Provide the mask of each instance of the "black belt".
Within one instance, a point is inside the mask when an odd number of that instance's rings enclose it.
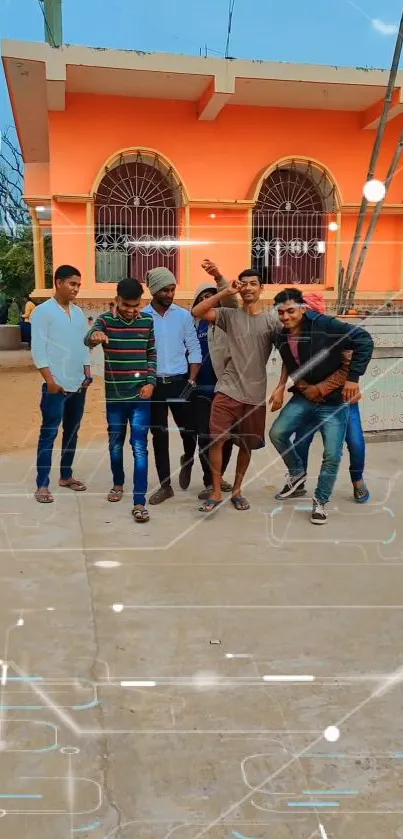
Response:
[[[182,380],[186,378],[187,374],[185,372],[184,374],[180,374],[164,376],[157,376],[156,378],[157,384],[169,384],[175,381]]]

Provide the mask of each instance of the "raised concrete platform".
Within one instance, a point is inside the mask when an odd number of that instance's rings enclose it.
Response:
[[[151,523],[140,527],[131,520],[129,491],[120,504],[108,504],[104,495],[110,484],[106,447],[92,444],[77,457],[77,475],[89,481],[88,493],[57,492],[54,506],[40,506],[33,501],[33,453],[18,454],[0,459],[1,657],[0,672],[3,718],[1,733],[0,839],[70,839],[81,836],[96,839],[220,839],[246,837],[257,839],[394,837],[403,824],[401,773],[403,746],[402,687],[397,681],[381,696],[386,676],[401,667],[403,599],[402,556],[403,479],[399,444],[369,445],[367,478],[374,496],[365,508],[352,504],[347,467],[344,462],[327,527],[315,529],[308,521],[308,503],[278,505],[272,490],[282,484],[284,470],[270,445],[255,455],[247,492],[253,509],[239,514],[228,505],[206,520],[197,511],[201,474],[197,466],[190,490],[152,511]],[[339,727],[340,740],[328,743],[322,734],[329,725]],[[177,435],[172,434],[172,464],[180,462]],[[319,444],[315,444],[311,465],[312,476],[318,467]],[[150,486],[156,485],[152,467]],[[269,681],[282,675],[287,681]]]

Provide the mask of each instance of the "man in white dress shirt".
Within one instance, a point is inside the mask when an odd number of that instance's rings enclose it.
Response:
[[[90,351],[83,343],[88,328],[86,318],[81,308],[73,304],[82,283],[79,270],[70,265],[62,265],[55,272],[55,292],[52,298],[36,307],[32,315],[32,358],[43,379],[41,404],[42,420],[37,453],[37,487],[35,498],[40,503],[52,503],[54,499],[49,489],[49,479],[52,461],[53,446],[61,423],[63,427],[59,486],[76,491],[86,491],[85,484],[73,477],[72,467],[76,449],[78,433],[84,410],[86,391],[92,381],[90,367]]]
[[[151,303],[145,307],[144,312],[152,315],[157,353],[157,382],[152,401],[151,424],[155,462],[161,487],[149,497],[149,503],[153,505],[159,504],[175,495],[171,484],[168,425],[168,407],[181,434],[184,451],[181,460],[179,483],[183,491],[189,487],[197,441],[189,397],[195,385],[202,358],[200,346],[193,319],[187,310],[174,304],[176,280],[172,272],[165,268],[161,267],[150,270],[145,277],[152,296]]]

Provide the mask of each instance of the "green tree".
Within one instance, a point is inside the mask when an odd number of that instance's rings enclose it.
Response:
[[[21,305],[34,287],[34,271],[33,236],[29,211],[23,197],[23,173],[24,167],[23,160],[14,128],[10,126],[1,132],[0,161],[0,289],[9,301],[14,300]],[[44,239],[45,261],[45,278],[47,287],[52,287],[52,256],[51,237],[47,234]]]
[[[0,232],[0,269],[1,275],[0,286],[7,298],[16,300],[21,305],[34,288],[34,270],[33,239],[31,227],[27,227],[15,236],[9,235],[4,232]],[[48,235],[45,239],[45,273],[47,288],[52,286],[52,265],[51,240]]]
[[[23,198],[24,178],[23,180],[24,165],[15,130],[12,126],[7,126],[1,133],[0,156],[0,222],[3,229],[10,234],[15,233],[20,226],[30,225],[30,217],[28,208]]]

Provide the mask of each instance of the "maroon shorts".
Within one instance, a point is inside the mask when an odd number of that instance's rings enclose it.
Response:
[[[266,404],[255,406],[239,402],[219,391],[214,397],[210,417],[210,434],[213,441],[219,439],[223,441],[230,439],[237,445],[250,451],[254,449],[262,448],[265,444]]]

